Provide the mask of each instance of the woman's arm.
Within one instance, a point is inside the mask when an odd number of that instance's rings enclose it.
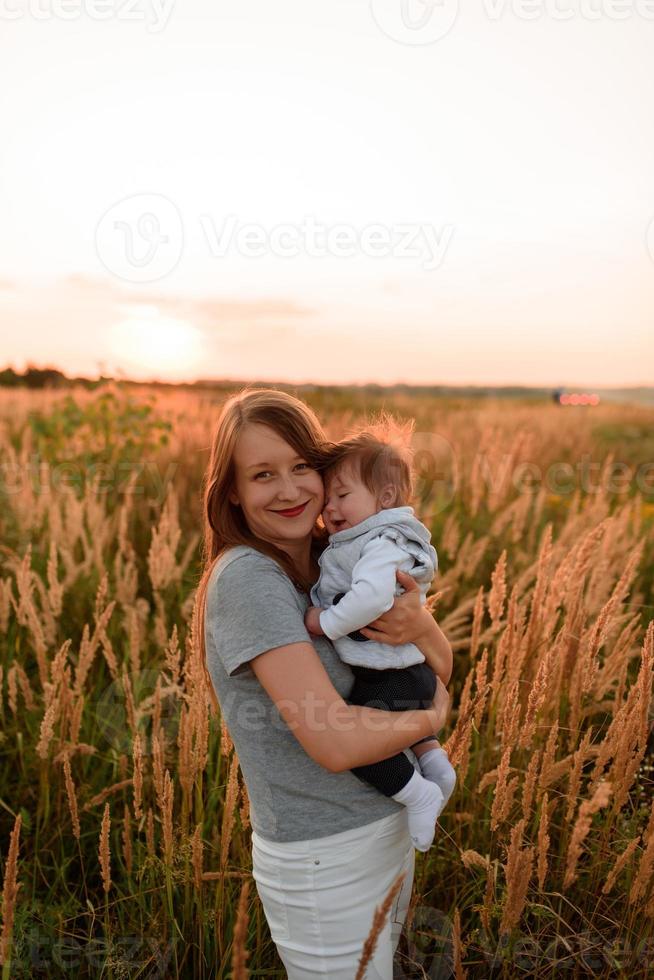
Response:
[[[347,704],[334,688],[313,644],[301,641],[269,650],[249,661],[253,672],[272,700],[289,728],[312,759],[332,772],[338,772],[389,758],[422,738],[440,731],[445,721],[449,704],[449,697],[440,684],[432,708],[393,712]]]
[[[410,574],[398,570],[397,578],[406,593],[396,598],[392,608],[360,631],[367,638],[395,645],[412,642],[419,648],[431,668],[445,685],[450,681],[453,664],[453,658],[451,645],[429,611],[420,601],[420,592],[417,584]]]

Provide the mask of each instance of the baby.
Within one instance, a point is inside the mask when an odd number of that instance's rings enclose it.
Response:
[[[311,592],[312,607],[307,610],[304,623],[311,634],[329,636],[342,660],[350,665],[356,678],[348,702],[391,710],[430,707],[438,679],[413,643],[396,646],[367,639],[359,630],[391,608],[395,595],[402,592],[395,575],[398,569],[408,572],[417,580],[423,605],[437,566],[437,556],[427,528],[414,516],[413,508],[407,504],[412,494],[410,451],[398,438],[399,429],[387,415],[382,423],[334,446],[324,472],[327,496],[322,518],[330,535],[328,545],[320,557],[321,576]],[[456,775],[446,753],[435,739],[429,737],[412,746],[420,767],[419,773],[404,752],[374,764],[357,767],[352,772],[407,808],[410,835],[417,850],[427,851],[434,838],[436,820],[455,787]]]

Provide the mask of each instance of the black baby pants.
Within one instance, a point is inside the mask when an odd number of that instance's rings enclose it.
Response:
[[[354,685],[347,701],[352,704],[393,711],[430,708],[435,695],[437,678],[427,663],[423,662],[405,668],[377,670],[356,665],[350,665],[355,677]],[[406,785],[415,771],[414,766],[404,753],[399,753],[383,761],[354,768],[350,770],[360,779],[371,784],[386,796],[391,797]]]

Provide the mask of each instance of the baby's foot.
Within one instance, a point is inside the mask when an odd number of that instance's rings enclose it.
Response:
[[[438,747],[421,755],[418,760],[423,777],[433,783],[437,784],[441,790],[443,797],[443,808],[451,796],[456,784],[456,773],[450,762],[447,754],[443,748]]]
[[[410,836],[416,849],[423,852],[428,850],[434,840],[436,820],[443,806],[443,793],[438,785],[423,778],[418,772],[414,772],[408,783],[397,793],[392,798],[406,806]]]

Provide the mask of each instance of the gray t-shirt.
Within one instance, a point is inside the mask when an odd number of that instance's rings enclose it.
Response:
[[[309,605],[309,597],[298,591],[276,561],[247,546],[236,546],[219,557],[208,582],[205,630],[207,665],[221,709],[237,753],[250,798],[252,827],[261,838],[281,842],[319,838],[374,822],[397,811],[402,806],[348,771],[333,773],[313,761],[285,723],[275,705],[252,671],[249,661],[269,649],[298,642],[312,642],[337,692],[347,699],[355,679],[349,667],[341,661],[327,637],[311,637],[304,626],[304,615]],[[410,749],[406,753],[414,765],[418,765]]]

